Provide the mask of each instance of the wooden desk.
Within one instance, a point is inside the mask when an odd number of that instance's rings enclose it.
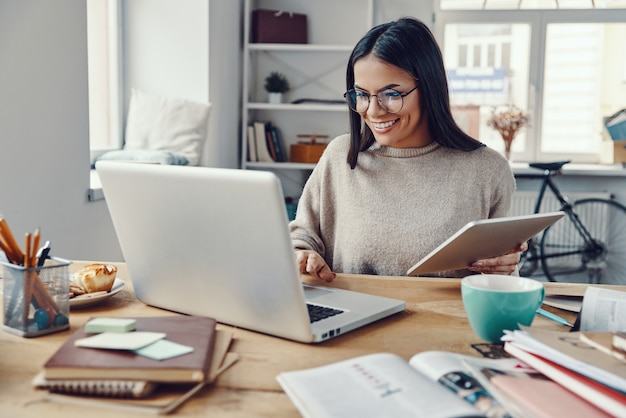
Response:
[[[415,353],[427,350],[444,350],[480,356],[469,344],[482,342],[473,333],[463,310],[459,279],[412,278],[353,275],[339,275],[331,286],[402,299],[407,302],[407,309],[403,312],[337,338],[317,345],[297,343],[220,324],[220,328],[233,330],[235,339],[231,348],[240,355],[239,361],[222,375],[214,385],[206,388],[179,409],[176,415],[189,416],[252,417],[299,417],[298,412],[275,380],[276,375],[283,371],[313,367],[368,353],[386,351],[396,353],[408,360]],[[98,305],[80,310],[72,310],[70,315],[71,330],[31,339],[19,337],[0,331],[0,415],[8,417],[112,417],[119,418],[120,413],[112,410],[88,408],[44,402],[41,393],[31,388],[31,380],[41,369],[44,363],[71,333],[93,316],[143,316],[176,315],[170,312],[146,306],[134,297],[131,282],[124,264],[118,264],[118,277],[126,281],[126,287],[123,291]],[[582,295],[587,285],[549,284],[545,285],[548,294],[557,290]],[[537,316],[532,326],[561,331],[564,327],[543,317]],[[575,314],[559,311],[560,315],[571,321],[575,320]],[[78,270],[85,262],[76,262],[71,265],[72,270]],[[314,282],[304,276],[303,281]],[[125,418],[134,414],[124,413]]]

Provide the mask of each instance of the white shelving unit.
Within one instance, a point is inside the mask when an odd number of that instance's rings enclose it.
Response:
[[[286,196],[299,197],[304,181],[316,164],[292,163],[288,162],[272,163],[248,162],[247,126],[257,121],[270,121],[281,130],[285,152],[289,154],[290,145],[297,142],[299,134],[312,135],[328,135],[329,140],[349,130],[348,109],[342,99],[345,88],[345,70],[348,58],[356,42],[373,24],[373,0],[318,0],[314,2],[307,0],[245,0],[244,13],[244,25],[242,106],[241,169],[274,170],[281,179]],[[264,44],[251,42],[251,21],[252,11],[258,8],[306,14],[308,22],[308,44]],[[284,104],[267,104],[267,97],[263,86],[265,77],[274,70],[286,75],[292,88],[285,95]],[[305,103],[295,104],[290,102],[300,99],[309,99]],[[337,103],[323,103],[326,101],[337,101]]]

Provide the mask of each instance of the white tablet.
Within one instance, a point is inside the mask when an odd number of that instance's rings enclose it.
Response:
[[[437,272],[464,269],[473,262],[477,260],[499,256],[507,253],[565,216],[563,211],[553,212],[519,216],[495,218],[474,221],[467,224],[407,271],[407,275],[412,276]]]

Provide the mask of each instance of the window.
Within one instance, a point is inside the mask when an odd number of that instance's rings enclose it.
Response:
[[[119,37],[118,0],[87,0],[88,57],[89,101],[89,124],[90,128],[89,137],[92,159],[98,154],[107,150],[120,148],[122,144],[122,128],[119,59]]]
[[[473,106],[478,109],[478,139],[497,150],[503,150],[504,145],[498,134],[485,124],[494,106],[512,104],[529,114],[530,124],[520,131],[513,144],[513,159],[517,161],[544,161],[568,158],[581,163],[598,163],[606,159],[606,151],[611,149],[603,119],[626,106],[626,11],[626,1],[578,0],[539,1],[519,0],[441,0],[436,20],[435,33],[440,38],[450,82],[451,102],[454,108]]]

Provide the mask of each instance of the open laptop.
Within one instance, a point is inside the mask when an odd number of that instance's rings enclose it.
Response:
[[[148,305],[187,314],[213,317],[220,322],[300,342],[318,342],[337,336],[406,309],[404,301],[327,287],[302,285],[289,232],[287,215],[280,181],[273,173],[262,171],[159,165],[102,161],[96,165],[112,220],[132,281],[137,298]],[[306,304],[335,309],[339,312],[325,319],[311,322]]]
[[[462,269],[477,260],[499,256],[507,253],[556,222],[562,218],[565,213],[561,211],[553,212],[476,220],[468,223],[408,270],[407,276]]]

